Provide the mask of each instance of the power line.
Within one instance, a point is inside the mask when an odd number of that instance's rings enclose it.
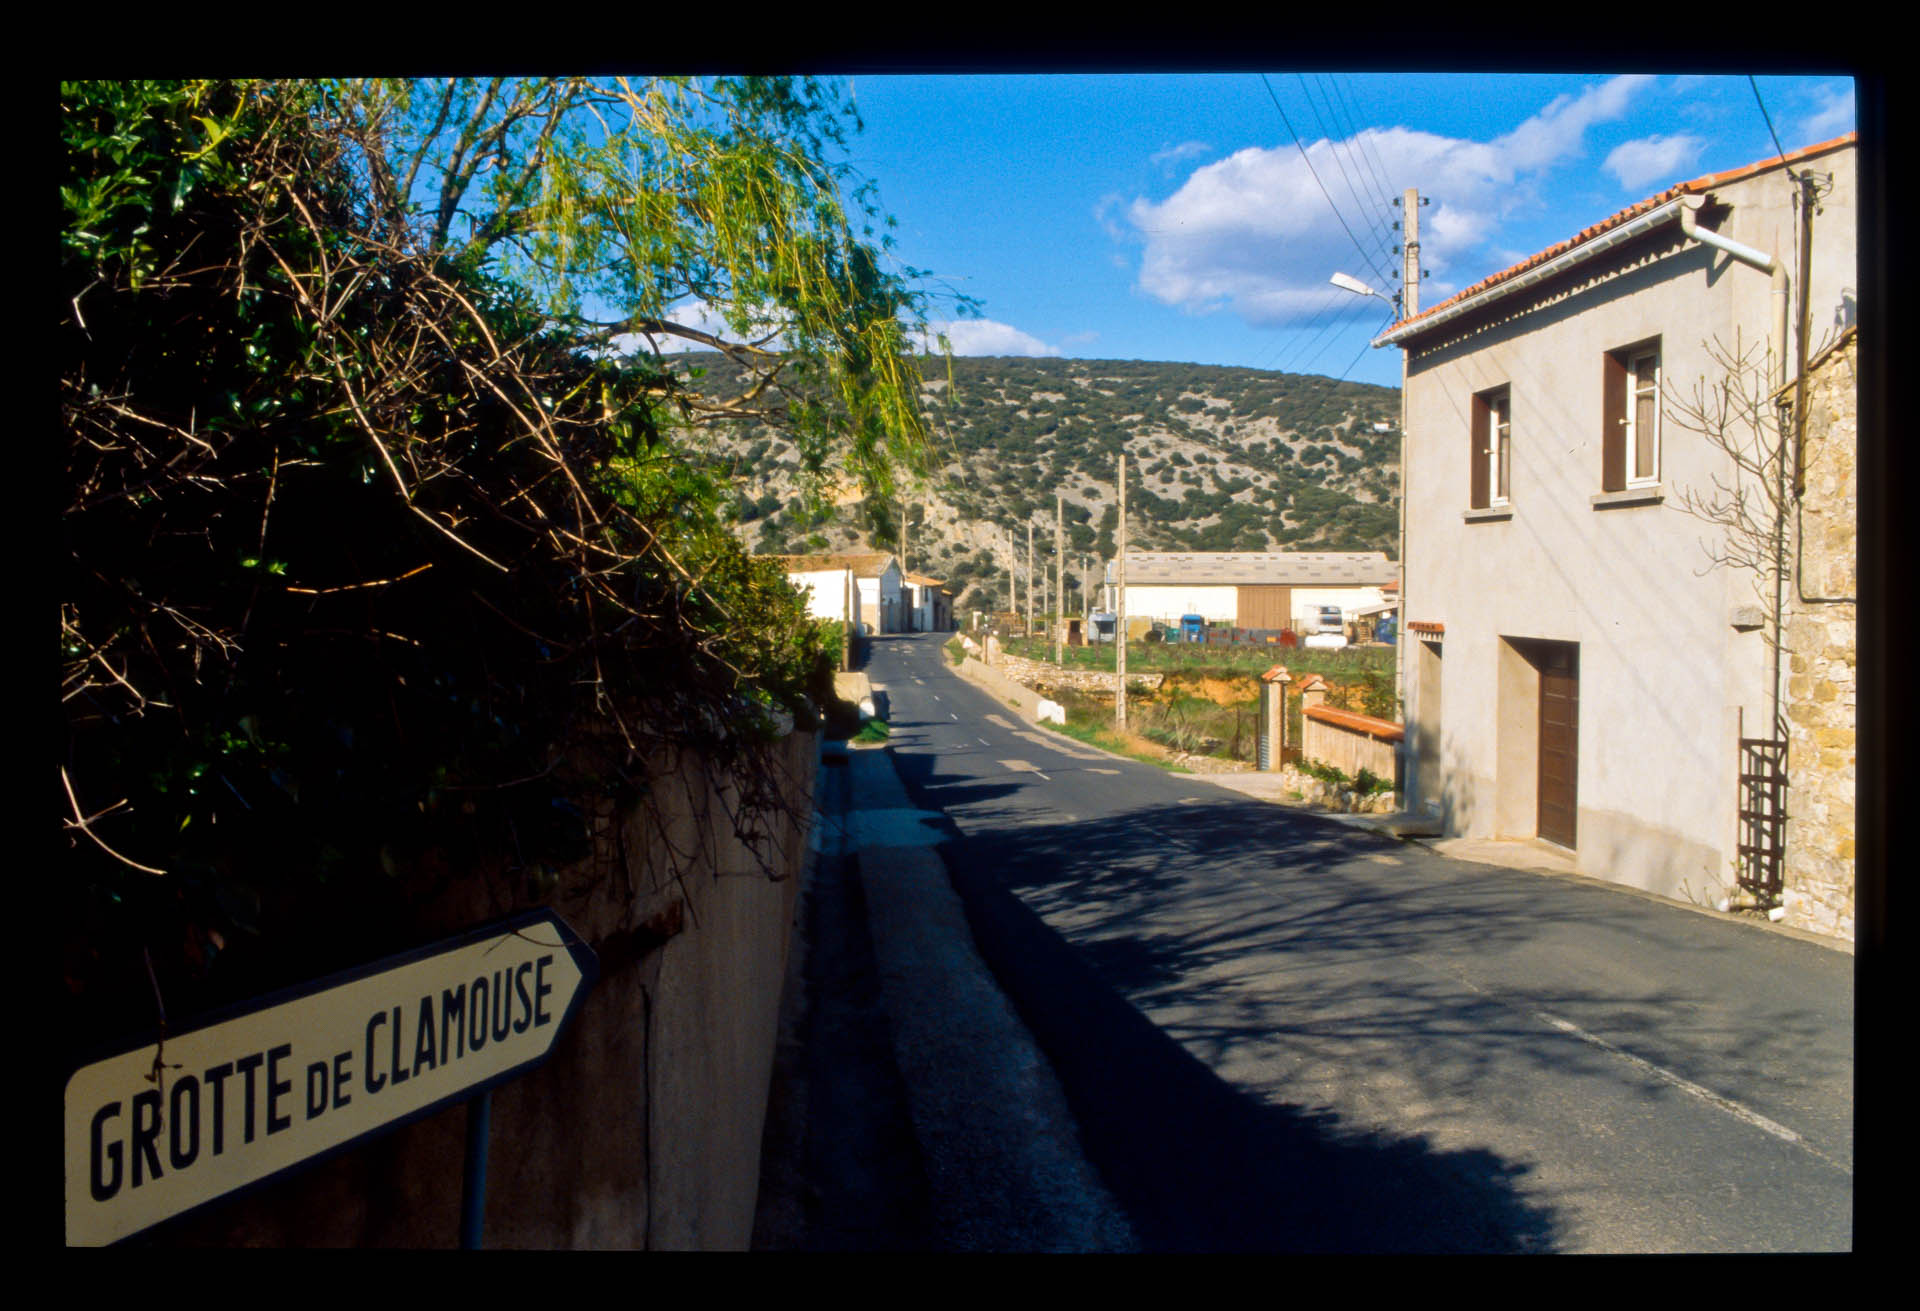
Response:
[[[1762,98],[1754,75],[1748,74],[1749,82],[1779,156],[1784,163],[1785,151],[1775,131],[1769,114]],[[1798,182],[1799,178],[1789,166],[1785,171]]]
[[[1383,208],[1391,208],[1391,203],[1395,190],[1387,176],[1387,170],[1377,151],[1369,134],[1362,132],[1358,126],[1359,115],[1349,106],[1347,110],[1349,122],[1353,125],[1353,139],[1360,144],[1362,158],[1369,161],[1369,169],[1373,174],[1383,200]],[[1335,79],[1333,84],[1345,106],[1347,98],[1345,92],[1341,90],[1339,81]]]
[[[1351,197],[1364,213],[1369,203],[1361,199],[1341,155],[1336,139],[1338,135],[1337,131],[1328,128],[1326,119],[1321,116],[1320,110],[1303,75],[1297,74],[1308,104],[1328,144],[1329,150],[1339,170]],[[1390,258],[1390,240],[1382,238],[1378,219],[1370,229],[1383,258]]]
[[[1369,349],[1372,349],[1372,339],[1383,329],[1393,322],[1393,317],[1389,316],[1380,326],[1369,332],[1367,339],[1363,344],[1361,351],[1354,358],[1336,381],[1343,381]]]
[[[1326,200],[1366,267],[1377,276],[1383,276],[1378,266],[1374,265],[1333,201],[1306,151],[1264,73],[1260,77],[1268,92],[1304,161]]]
[[[1391,208],[1389,189],[1385,187],[1364,148],[1365,144],[1354,114],[1347,106],[1336,79],[1326,74],[1315,74],[1321,85],[1321,95],[1328,105],[1336,124],[1344,133],[1346,151],[1350,160],[1356,161],[1355,172],[1361,179],[1368,194],[1368,203],[1382,216]],[[1389,224],[1378,223],[1375,230],[1384,235],[1383,246],[1392,246]]]

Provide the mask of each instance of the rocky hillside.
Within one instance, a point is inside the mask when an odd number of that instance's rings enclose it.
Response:
[[[1117,515],[1114,480],[1120,452],[1129,455],[1129,546],[1144,550],[1383,550],[1397,558],[1399,395],[1394,388],[1249,369],[1139,361],[1096,361],[1017,357],[971,357],[921,362],[938,445],[937,477],[907,508],[908,567],[972,590],[959,607],[986,609],[1006,601],[1009,532],[1024,570],[1026,525],[1033,522],[1036,554],[1050,573],[1055,493],[1065,497],[1070,574],[1091,576],[1112,553]],[[872,507],[851,493],[825,521],[809,522],[798,510],[795,451],[771,429],[744,424],[709,436],[709,456],[738,489],[739,532],[754,550],[767,553],[897,547],[901,506]],[[730,365],[715,355],[679,357],[723,384]]]

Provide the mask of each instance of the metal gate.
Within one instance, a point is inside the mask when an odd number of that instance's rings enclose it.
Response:
[[[1739,738],[1741,765],[1739,776],[1739,827],[1737,884],[1769,907],[1778,903],[1783,883],[1782,869],[1787,781],[1786,766],[1787,743],[1783,739],[1743,737]]]

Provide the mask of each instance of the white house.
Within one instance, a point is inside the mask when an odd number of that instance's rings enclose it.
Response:
[[[1760,823],[1771,745],[1784,739],[1786,683],[1778,596],[1792,589],[1776,565],[1750,570],[1724,564],[1736,537],[1705,508],[1737,487],[1762,520],[1761,542],[1793,513],[1765,512],[1771,482],[1742,474],[1726,447],[1744,444],[1767,460],[1791,452],[1764,399],[1758,428],[1734,423],[1716,440],[1696,412],[1721,405],[1723,381],[1765,398],[1852,320],[1856,292],[1855,141],[1853,136],[1670,187],[1388,329],[1376,342],[1406,350],[1405,579],[1401,660],[1409,693],[1408,790],[1456,835],[1541,840],[1571,851],[1578,872],[1702,904],[1719,904],[1780,858],[1778,824]],[[1726,367],[1742,351],[1749,367]]]
[[[1361,610],[1380,604],[1398,579],[1398,567],[1380,552],[1250,552],[1160,553],[1126,552],[1126,612],[1130,621],[1144,618],[1175,625],[1183,614],[1202,614],[1210,622],[1245,628],[1313,631],[1320,626],[1322,607],[1338,607],[1342,623],[1351,622]],[[1107,562],[1104,608],[1113,610],[1118,599],[1116,562]]]
[[[847,618],[846,581],[850,574],[853,583],[852,618],[865,632],[888,633],[902,631],[908,619],[901,570],[895,557],[889,552],[850,552],[844,553],[783,557],[790,580],[812,589],[810,612],[824,618]]]
[[[904,578],[903,589],[906,600],[907,631],[949,631],[952,627],[952,598],[943,581],[925,575],[909,573]]]
[[[862,615],[861,596],[852,567],[835,556],[781,556],[787,578],[807,599],[809,614],[815,618],[860,624]]]

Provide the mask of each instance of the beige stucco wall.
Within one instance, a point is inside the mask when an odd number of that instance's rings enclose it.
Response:
[[[890,562],[880,574],[874,577],[862,577],[857,579],[862,610],[861,621],[877,632],[898,632],[905,621],[902,584],[903,578],[896,562]]]
[[[815,618],[845,621],[850,617],[855,623],[862,619],[862,592],[860,588],[847,586],[851,570],[843,569],[789,573],[788,579],[808,597],[808,613]],[[853,615],[847,616],[848,595],[851,590]]]
[[[1684,488],[1707,492],[1730,472],[1726,456],[1664,414],[1658,502],[1595,509],[1601,486],[1602,357],[1608,351],[1659,336],[1664,403],[1720,376],[1705,343],[1765,344],[1771,314],[1769,276],[1682,236],[1670,225],[1535,292],[1519,292],[1478,328],[1443,328],[1408,354],[1407,621],[1444,623],[1437,783],[1417,780],[1413,792],[1437,791],[1451,834],[1482,837],[1534,836],[1537,701],[1505,638],[1542,638],[1579,644],[1578,870],[1666,895],[1709,904],[1731,889],[1739,722],[1762,732],[1770,711],[1766,638],[1731,627],[1732,610],[1757,603],[1751,578],[1711,564],[1702,541],[1712,530],[1677,504]],[[1809,159],[1805,167],[1835,175],[1815,229],[1811,305],[1817,338],[1855,290],[1852,151]],[[1511,387],[1511,517],[1467,521],[1472,395],[1500,385]],[[1724,187],[1716,196],[1732,207],[1719,231],[1793,265],[1795,220],[1786,176],[1779,170]]]

